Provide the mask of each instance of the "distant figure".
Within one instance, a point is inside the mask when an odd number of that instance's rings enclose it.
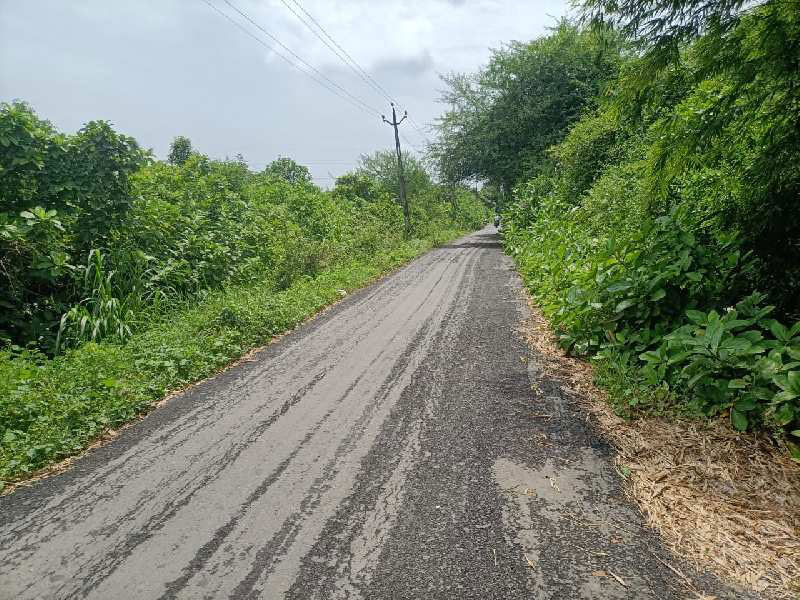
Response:
[[[500,223],[500,217],[499,215],[495,215],[494,220],[494,225],[499,231]]]

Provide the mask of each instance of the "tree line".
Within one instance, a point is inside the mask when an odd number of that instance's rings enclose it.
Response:
[[[283,289],[301,277],[313,276],[345,257],[366,255],[395,242],[401,217],[396,200],[396,172],[389,151],[363,157],[359,168],[339,178],[331,192],[314,186],[308,168],[282,156],[257,173],[252,171],[242,157],[216,161],[195,150],[185,136],[175,138],[166,161],[158,160],[130,137],[115,131],[107,121],[92,121],[72,135],[60,132],[21,101],[0,105],[0,343],[7,348],[34,348],[52,354],[88,340],[124,340],[170,307],[194,301],[208,291],[229,285],[258,281]],[[407,177],[412,204],[413,237],[427,238],[446,228],[469,229],[478,226],[485,217],[482,202],[463,186],[437,186],[420,162],[409,156]]]
[[[442,179],[457,182],[482,181],[486,190],[493,189],[504,218],[504,242],[565,347],[574,354],[592,357],[619,410],[628,412],[668,409],[691,415],[724,416],[738,429],[765,428],[800,458],[800,323],[800,254],[800,2],[796,0],[741,1],[735,0],[626,1],[582,0],[578,20],[560,22],[545,35],[528,43],[514,42],[494,51],[487,65],[477,73],[447,75],[443,100],[449,107],[438,123],[439,138],[431,151]]]

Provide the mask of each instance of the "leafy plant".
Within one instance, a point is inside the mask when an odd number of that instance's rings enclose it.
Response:
[[[614,33],[600,35],[584,30],[565,20],[557,24],[549,34],[529,42],[513,42],[493,51],[488,64],[475,74],[457,74],[443,77],[446,87],[441,101],[448,106],[437,125],[439,137],[430,150],[441,177],[448,182],[484,181],[498,187],[506,197],[514,185],[548,169],[550,162],[547,152],[549,147],[561,141],[571,125],[592,105],[607,83],[615,78],[620,62],[619,39]]]
[[[74,135],[61,134],[23,103],[0,104],[0,479],[19,476],[76,451],[108,427],[124,423],[170,389],[208,375],[249,348],[294,325],[350,289],[469,228],[480,227],[486,220],[486,208],[478,195],[461,186],[438,187],[419,163],[422,186],[411,195],[414,231],[412,239],[404,239],[401,209],[379,179],[388,173],[359,172],[343,180],[355,184],[332,194],[314,186],[307,168],[283,158],[265,172],[253,173],[242,157],[217,162],[193,150],[187,139],[177,139],[169,162],[156,161],[104,121],[91,122]]]
[[[503,237],[506,248],[566,349],[592,359],[616,406],[629,415],[651,410],[677,412],[687,416],[726,417],[739,430],[766,429],[792,449],[800,460],[798,399],[800,326],[785,327],[800,316],[800,250],[796,200],[800,183],[797,109],[800,12],[798,0],[639,2],[586,0],[580,3],[598,41],[607,35],[609,55],[596,57],[609,71],[596,71],[582,90],[595,89],[577,120],[566,107],[544,115],[536,112],[556,106],[548,101],[546,81],[532,87],[523,66],[548,73],[549,51],[565,40],[560,29],[531,44],[540,51],[524,62],[519,46],[472,78],[465,76],[450,80],[455,108],[441,126],[440,162],[456,179],[477,176],[494,183],[503,172],[514,197],[506,196]],[[578,51],[557,56],[569,65],[564,76],[582,72],[586,65]],[[525,88],[510,111],[504,103],[508,89]],[[563,128],[550,144],[536,145],[556,122]],[[488,72],[495,77],[487,82],[495,94],[486,94],[479,84]],[[529,126],[533,132],[522,142],[517,135]]]
[[[68,310],[61,319],[55,347],[56,353],[65,345],[76,345],[86,341],[98,341],[108,338],[124,341],[131,335],[131,311],[126,302],[115,297],[112,286],[114,271],[106,272],[104,255],[96,249],[90,252],[87,264],[83,269],[84,273],[83,286],[87,296],[78,304]]]
[[[793,394],[800,364],[796,359],[800,358],[800,322],[789,330],[774,319],[767,318],[775,307],[760,307],[764,297],[760,295],[752,295],[721,315],[713,310],[707,313],[695,310],[686,311],[690,322],[666,336],[665,341],[657,351],[643,353],[640,358],[649,363],[647,369],[657,369],[660,376],[666,378],[668,369],[677,369],[677,377],[692,390],[695,401],[706,414],[712,415],[729,410],[731,422],[738,430],[743,430],[766,419],[779,428],[789,425],[799,416],[800,405]]]
[[[170,147],[170,151],[167,160],[171,164],[179,166],[183,166],[191,155],[193,150],[190,139],[184,136],[177,136],[173,141]]]

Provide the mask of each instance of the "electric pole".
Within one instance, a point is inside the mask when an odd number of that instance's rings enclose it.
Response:
[[[383,122],[393,126],[396,146],[396,154],[398,167],[399,187],[399,192],[400,198],[403,208],[406,237],[409,236],[411,231],[409,206],[406,194],[402,157],[398,130],[398,126],[407,118],[407,111],[404,111],[403,117],[398,121],[396,115],[395,103],[391,101],[392,113],[392,121],[387,120],[385,115],[381,115]]]

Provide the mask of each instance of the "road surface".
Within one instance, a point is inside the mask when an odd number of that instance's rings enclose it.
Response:
[[[621,493],[608,448],[595,435],[567,393],[532,371],[541,381],[529,381],[528,350],[517,330],[526,316],[519,280],[492,227],[430,252],[394,274],[357,293],[240,364],[174,398],[66,471],[0,499],[0,599],[359,599],[686,598],[679,578],[663,564],[672,560]],[[678,565],[719,597],[732,597],[712,579]]]

